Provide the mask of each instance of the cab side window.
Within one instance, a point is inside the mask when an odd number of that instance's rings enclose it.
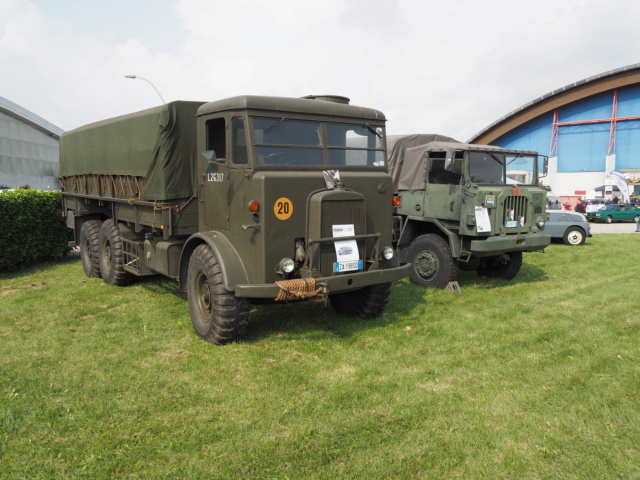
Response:
[[[248,160],[246,134],[243,117],[233,117],[231,122],[232,128],[232,160],[234,164],[247,164]]]
[[[217,118],[206,121],[206,151],[214,151],[216,156],[217,161],[223,161],[226,157],[225,118]]]
[[[427,180],[429,184],[459,184],[461,179],[461,174],[445,170],[444,166],[445,162],[445,152],[431,152],[429,159],[429,168]],[[458,156],[456,151],[456,161],[458,161]]]

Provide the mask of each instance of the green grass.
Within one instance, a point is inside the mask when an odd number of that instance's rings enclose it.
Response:
[[[337,316],[321,302],[257,307],[251,312],[250,326],[244,341],[219,348],[199,340],[191,326],[186,299],[173,282],[158,276],[121,289],[84,276],[79,259],[41,265],[16,274],[0,276],[0,479],[93,479],[219,478],[282,479],[474,478],[533,479],[640,478],[640,315],[637,311],[640,235],[597,235],[581,248],[552,244],[544,254],[526,254],[521,274],[512,282],[481,279],[471,272],[460,273],[462,294],[425,290],[406,281],[396,282],[386,315],[371,322]]]

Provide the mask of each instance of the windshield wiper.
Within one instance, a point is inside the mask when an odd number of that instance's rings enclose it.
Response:
[[[506,164],[507,166],[509,165],[522,156],[524,155],[521,153],[518,154],[511,160]]]
[[[374,130],[370,125],[366,124],[361,125],[364,127],[372,133],[379,137],[379,138],[383,138],[382,137],[376,130]]]
[[[265,134],[278,125],[286,119],[285,117],[284,117],[280,119],[267,128],[263,133]]]

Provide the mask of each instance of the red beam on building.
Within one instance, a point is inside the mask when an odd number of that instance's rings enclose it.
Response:
[[[552,131],[550,144],[549,157],[557,157],[558,153],[558,132],[559,122],[558,124],[559,116],[559,110],[557,107],[554,111],[554,114],[552,126]]]
[[[608,147],[608,151],[607,156],[615,154],[616,141],[617,117],[618,95],[618,90],[616,89],[614,90],[613,99],[612,112],[611,116],[612,120],[610,124],[610,129]]]

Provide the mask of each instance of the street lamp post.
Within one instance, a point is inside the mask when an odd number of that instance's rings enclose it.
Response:
[[[125,75],[125,78],[132,79],[138,79],[143,80],[150,84],[154,89],[161,99],[164,104],[166,104],[166,102],[158,90],[153,83],[149,80],[145,78],[134,75]]]

